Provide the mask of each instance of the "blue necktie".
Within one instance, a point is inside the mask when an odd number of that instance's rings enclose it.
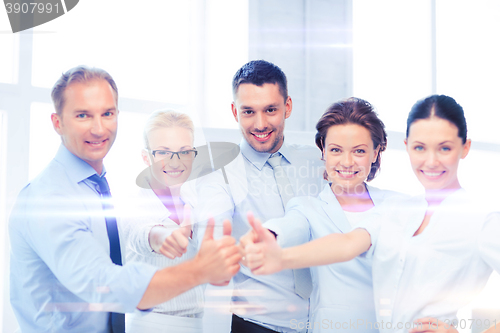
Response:
[[[113,206],[110,201],[111,197],[109,186],[105,177],[101,177],[96,174],[88,178],[88,179],[94,182],[98,185],[98,190],[102,198],[102,204],[105,215],[106,226],[110,245],[110,256],[113,263],[121,266],[122,262],[119,237],[116,219],[114,216],[111,216],[107,213],[113,210]],[[110,313],[111,333],[125,333],[125,315],[121,313]]]

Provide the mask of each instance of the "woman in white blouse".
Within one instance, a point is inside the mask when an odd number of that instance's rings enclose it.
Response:
[[[134,212],[121,218],[126,250],[126,261],[141,261],[160,267],[173,266],[193,258],[197,252],[197,237],[191,237],[191,226],[182,223],[188,224],[189,217],[185,219],[184,203],[181,197],[181,185],[189,178],[197,152],[193,145],[194,126],[188,115],[177,112],[164,110],[152,113],[147,120],[144,130],[144,148],[141,155],[148,168],[136,181],[139,186],[138,193],[128,203],[127,211]],[[176,332],[197,333],[202,332],[202,321],[204,297],[204,286],[199,286],[171,300],[156,307],[148,314],[134,314],[126,316],[126,329],[127,333],[140,332]],[[162,254],[165,239],[172,236],[174,231],[188,234],[186,250],[182,257],[173,259],[168,258]]]
[[[390,210],[385,209],[378,212],[378,218],[362,222],[360,228],[345,234],[332,234],[300,246],[282,250],[271,235],[256,221],[250,221],[258,235],[258,242],[247,246],[246,262],[255,274],[267,274],[286,269],[323,265],[350,260],[358,255],[373,256],[373,278],[375,302],[377,310],[377,325],[381,332],[422,332],[426,331],[457,332],[452,324],[457,324],[456,312],[473,298],[484,286],[492,270],[500,271],[500,213],[496,212],[486,197],[471,195],[461,188],[457,174],[459,161],[467,156],[472,142],[466,137],[467,131],[463,109],[450,96],[434,95],[415,103],[409,115],[405,142],[413,171],[425,189],[425,195],[419,198],[405,199],[398,198],[393,201]]]

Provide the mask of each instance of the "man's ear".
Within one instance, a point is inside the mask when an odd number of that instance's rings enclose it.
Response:
[[[239,122],[238,117],[238,111],[236,107],[234,102],[232,102],[231,105],[232,113],[234,118],[236,122]]]
[[[285,105],[285,119],[286,119],[291,115],[292,109],[292,100],[290,96],[288,96]]]
[[[62,121],[61,116],[56,113],[52,113],[51,116],[51,120],[54,128],[56,132],[60,135],[62,135],[61,129],[61,125]]]

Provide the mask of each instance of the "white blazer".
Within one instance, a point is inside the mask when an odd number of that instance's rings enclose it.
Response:
[[[313,290],[311,295],[310,326],[312,332],[333,332],[339,329],[345,332],[377,332],[376,325],[376,318],[372,284],[371,257],[367,256],[361,256],[347,262],[310,268],[313,282]],[[345,233],[353,230],[329,185],[326,185],[317,198],[311,197],[295,197],[287,204],[285,217],[267,221],[264,226],[276,232],[278,236],[278,243],[283,247],[295,246],[333,233]],[[366,185],[373,202],[376,207],[382,206],[389,198],[403,195],[396,192],[382,190]],[[374,218],[380,216],[374,212]]]

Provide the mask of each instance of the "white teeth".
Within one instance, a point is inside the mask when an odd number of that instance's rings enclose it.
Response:
[[[429,172],[423,171],[423,173],[427,176],[432,177],[436,177],[442,174],[442,172]]]
[[[340,174],[347,175],[354,175],[355,173],[355,171],[351,171],[337,170]]]
[[[268,136],[270,134],[268,133],[266,134],[253,134],[257,137],[260,138],[264,138]]]
[[[168,171],[164,172],[170,175],[175,176],[176,176],[181,174],[182,172],[183,171],[171,172],[166,172]]]

